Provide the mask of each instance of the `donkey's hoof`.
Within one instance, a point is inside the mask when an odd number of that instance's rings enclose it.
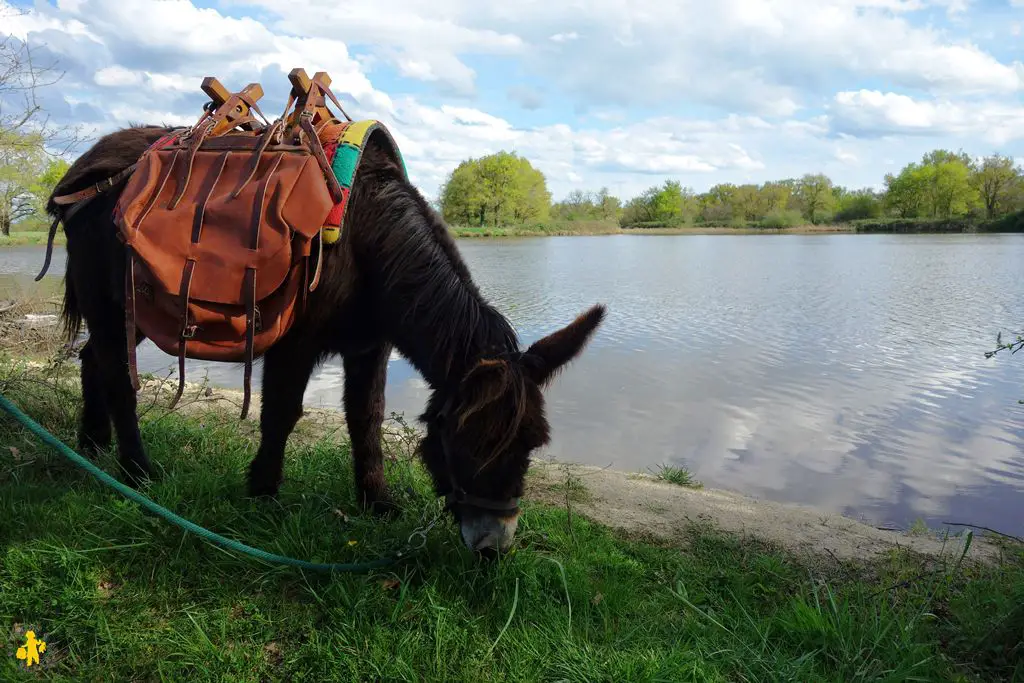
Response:
[[[387,491],[370,494],[368,493],[363,495],[363,507],[373,515],[383,517],[387,517],[395,515],[400,509],[398,505]]]
[[[276,498],[281,485],[281,480],[274,480],[250,474],[248,486],[248,492],[250,497],[255,498]]]
[[[153,481],[153,475],[150,467],[146,464],[141,464],[134,461],[126,463],[123,462],[119,463],[119,468],[126,484],[133,488],[138,489],[144,485]]]
[[[104,434],[80,433],[78,440],[78,452],[89,459],[95,459],[100,453],[110,449],[112,441],[112,437],[109,431]]]

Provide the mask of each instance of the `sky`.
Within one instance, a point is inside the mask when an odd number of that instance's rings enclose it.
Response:
[[[231,90],[257,80],[267,93],[260,106],[272,120],[283,108],[290,68],[329,72],[335,92],[353,119],[381,119],[396,137],[416,186],[431,199],[459,162],[502,150],[515,151],[543,171],[556,201],[573,190],[608,190],[624,199],[671,178],[701,193],[716,183],[755,183],[819,172],[848,187],[882,187],[884,177],[938,146],[980,156],[998,152],[1024,160],[1024,0],[519,0],[515,2],[482,0],[107,0],[0,1],[0,32],[24,41],[66,73],[42,98],[54,122],[80,123],[94,137],[131,123],[190,125],[206,99],[198,87],[204,76],[215,75]]]

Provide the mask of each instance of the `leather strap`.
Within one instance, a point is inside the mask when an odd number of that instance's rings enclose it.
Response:
[[[214,176],[207,190],[199,199],[194,216],[191,240],[193,244],[200,242],[202,228],[206,205],[216,186],[222,174],[228,158],[228,152],[223,152],[219,158]]]
[[[319,232],[313,238],[317,241],[318,251],[316,265],[312,281],[309,283],[308,290],[309,292],[313,292],[317,287],[320,279],[323,256],[323,245],[322,236]]]
[[[182,396],[184,387],[186,351],[188,339],[194,335],[194,326],[189,325],[188,312],[190,293],[190,287],[196,261],[189,257],[182,272],[182,278],[179,290],[181,298],[181,315],[182,327],[178,354],[179,380],[177,392],[169,407],[173,408]]]
[[[203,141],[213,130],[216,124],[220,120],[214,116],[212,120],[198,130],[196,135],[189,140],[187,152],[187,159],[182,168],[179,180],[179,184],[177,193],[168,205],[168,209],[172,210],[176,208],[184,194],[190,180],[191,172],[195,155],[198,151]]]
[[[249,248],[254,251],[258,250],[259,244],[260,231],[263,221],[264,202],[266,193],[276,171],[282,160],[282,154],[278,153],[276,156],[266,176],[260,184],[255,194],[255,210],[253,214],[253,224],[250,228],[250,243]]]
[[[134,252],[131,246],[126,245],[125,302],[126,326],[126,337],[128,357],[129,376],[133,390],[137,392],[140,387],[137,369],[137,353],[135,287],[135,263]]]
[[[164,188],[170,177],[181,150],[175,150],[174,154],[163,175],[160,180],[158,189],[152,195],[149,201],[139,215],[134,224],[134,232],[137,233],[141,227],[142,223],[150,212],[163,192]]]
[[[57,196],[52,198],[53,202],[58,205],[74,204],[92,198],[101,193],[107,191],[133,173],[137,166],[137,162],[112,176],[98,182],[82,190],[69,194]]]
[[[280,134],[284,124],[283,120],[280,119],[266,129],[260,137],[259,143],[252,155],[250,161],[250,168],[244,179],[236,189],[230,194],[231,198],[236,198],[248,184],[257,171],[260,161],[264,152],[274,137]]]
[[[328,160],[312,123],[312,116],[305,111],[300,116],[300,128],[307,133],[308,147],[320,165],[323,172],[333,199],[335,203],[342,201],[344,195],[341,187]]]
[[[45,252],[44,261],[40,271],[34,279],[37,282],[43,278],[49,267],[52,258],[53,244],[58,226],[62,220],[62,216],[58,215],[52,222],[48,232],[47,243],[47,247]]]
[[[243,387],[244,391],[243,404],[240,419],[244,420],[247,417],[251,398],[251,381],[253,358],[254,338],[255,302],[256,276],[256,269],[251,267],[246,269],[244,285],[246,314],[245,349],[245,359]]]

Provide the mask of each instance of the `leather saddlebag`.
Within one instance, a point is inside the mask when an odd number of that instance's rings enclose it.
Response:
[[[312,146],[320,143],[297,130],[285,135],[283,119],[257,130],[230,130],[211,136],[225,118],[207,112],[194,127],[160,140],[143,155],[119,199],[114,215],[126,248],[126,327],[132,382],[138,387],[135,359],[136,328],[165,352],[179,358],[179,386],[175,402],[182,396],[185,358],[245,363],[243,419],[248,411],[252,362],[288,331],[318,278],[321,253],[313,254],[313,244],[334,203],[323,165]]]

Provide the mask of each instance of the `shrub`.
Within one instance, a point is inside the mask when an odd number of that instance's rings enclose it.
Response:
[[[800,212],[793,210],[776,210],[766,215],[760,222],[760,227],[770,229],[779,229],[795,227],[804,224],[805,222]]]

